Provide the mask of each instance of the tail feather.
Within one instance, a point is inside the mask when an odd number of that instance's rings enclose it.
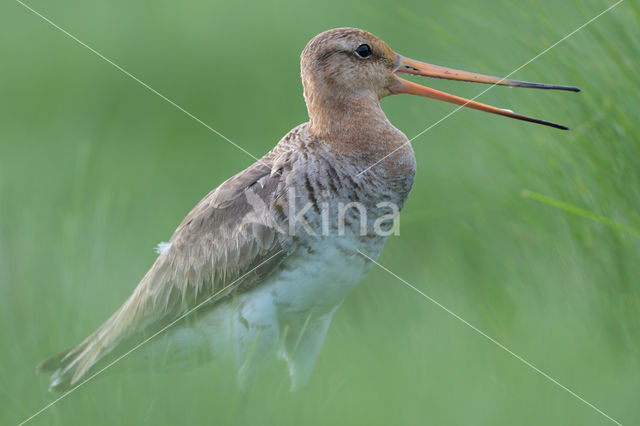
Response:
[[[36,368],[37,373],[51,373],[49,391],[64,391],[69,390],[80,384],[81,379],[104,363],[104,357],[112,352],[129,332],[118,320],[123,311],[129,306],[127,302],[94,332],[77,345],[50,358],[40,363]]]
[[[178,310],[164,312],[162,317],[158,318],[148,312],[150,308],[144,303],[138,303],[139,293],[146,290],[141,284],[133,295],[106,322],[79,344],[48,359],[37,365],[35,373],[51,373],[49,391],[66,391],[79,385],[85,377],[129,350],[149,336],[160,330],[178,314]]]
[[[39,363],[36,367],[36,374],[41,374],[51,372],[56,370],[60,367],[62,363],[62,359],[74,348],[71,348],[53,356]]]
[[[41,362],[36,368],[36,373],[51,373],[49,391],[67,391],[79,385],[85,377],[107,364],[121,354],[125,352],[144,339],[149,333],[159,329],[161,324],[155,324],[148,329],[137,333],[130,334],[117,328],[113,324],[118,317],[117,313],[83,341],[79,344],[48,359]]]
[[[83,362],[89,348],[88,339],[83,342],[48,359],[43,361],[36,366],[36,373],[53,373],[50,380],[49,391],[65,391],[71,389],[76,385],[78,380],[91,366],[86,367],[87,363]]]

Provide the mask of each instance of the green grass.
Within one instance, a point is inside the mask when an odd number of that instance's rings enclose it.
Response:
[[[379,262],[625,425],[640,423],[640,238],[640,145],[638,119],[640,84],[640,9],[628,0],[515,74],[513,78],[580,86],[582,94],[493,88],[479,100],[568,125],[573,130],[564,132],[468,110],[460,111],[414,141],[419,170],[413,193],[402,214],[401,235],[390,239]],[[152,263],[155,244],[168,238],[185,213],[208,191],[253,160],[13,1],[0,5],[2,72],[0,95],[0,424],[16,424],[52,400],[46,377],[33,375],[35,363],[86,336],[123,302]],[[376,33],[402,54],[429,62],[496,75],[507,74],[612,4],[608,1],[371,1],[181,2],[72,1],[62,4],[33,0],[28,4],[257,156],[269,150],[283,134],[306,118],[299,77],[298,54],[312,35],[335,26],[357,26]],[[309,388],[293,395],[286,390],[284,365],[274,365],[248,396],[236,393],[232,372],[214,364],[189,373],[109,374],[85,385],[33,420],[33,424],[318,424],[417,425],[428,424],[611,424],[608,420],[382,270],[376,267],[336,314]],[[456,107],[419,98],[398,96],[382,101],[390,120],[411,138]],[[473,97],[487,86],[422,80],[435,88]]]

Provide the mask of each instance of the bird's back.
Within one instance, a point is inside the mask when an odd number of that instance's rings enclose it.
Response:
[[[97,330],[78,345],[40,364],[38,372],[52,372],[51,389],[63,390],[77,385],[80,380],[171,325],[173,335],[195,323],[182,321],[182,316],[198,307],[199,328],[209,330],[213,342],[250,340],[252,323],[246,310],[250,306],[274,317],[270,324],[277,336],[285,326],[291,338],[303,323],[319,318],[318,333],[323,338],[333,312],[370,266],[358,252],[362,251],[376,259],[387,238],[374,230],[373,219],[389,214],[388,207],[380,207],[380,203],[391,203],[401,208],[410,190],[416,168],[411,148],[399,150],[393,159],[396,169],[380,168],[358,175],[368,164],[367,157],[353,152],[338,152],[327,142],[313,136],[305,123],[290,131],[274,149],[253,165],[226,181],[200,201],[177,228],[167,249],[162,253],[123,306]],[[388,142],[394,146],[407,140],[400,132],[399,140]],[[280,354],[294,364],[295,355]],[[257,323],[267,321],[260,314]],[[304,334],[314,334],[306,326]],[[368,219],[362,228],[362,215]],[[314,341],[307,345],[320,348]],[[211,355],[218,352],[212,347]]]

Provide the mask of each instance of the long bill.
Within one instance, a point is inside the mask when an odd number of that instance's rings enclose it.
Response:
[[[396,73],[403,73],[445,79],[517,87],[526,87],[530,88],[564,90],[577,92],[581,91],[578,87],[535,83],[505,79],[453,69],[421,62],[398,55]],[[388,88],[393,94],[403,93],[427,97],[478,110],[544,125],[568,131],[568,127],[551,122],[515,113],[509,110],[495,107],[420,85],[402,78],[395,76],[396,81]]]

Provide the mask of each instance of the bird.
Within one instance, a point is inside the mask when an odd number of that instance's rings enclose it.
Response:
[[[333,28],[313,37],[302,51],[300,62],[302,84],[309,120],[291,130],[264,156],[208,193],[185,217],[128,299],[98,328],[78,344],[38,364],[37,373],[50,373],[50,391],[68,391],[134,350],[139,348],[143,365],[159,356],[176,365],[198,365],[220,359],[232,364],[239,389],[248,390],[261,370],[273,359],[284,360],[292,391],[304,387],[308,382],[336,310],[372,267],[394,229],[394,224],[411,191],[416,171],[416,157],[407,137],[390,122],[381,108],[380,100],[394,94],[409,94],[432,98],[491,113],[561,129],[567,127],[452,95],[400,78],[402,74],[505,86],[580,91],[577,87],[536,83],[498,78],[425,63],[398,54],[377,36],[357,28]]]

